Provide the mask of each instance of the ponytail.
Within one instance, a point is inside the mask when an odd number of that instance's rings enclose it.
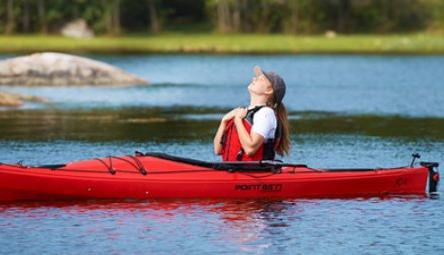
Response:
[[[276,112],[278,124],[277,127],[280,128],[280,136],[275,138],[278,139],[276,146],[275,144],[275,149],[277,153],[281,156],[288,155],[290,150],[289,126],[287,110],[285,106],[282,102],[275,107],[274,108]]]
[[[280,103],[274,103],[274,96],[272,96],[267,103],[269,107],[273,108],[277,117],[277,130],[276,134],[279,136],[275,137],[276,144],[274,148],[277,154],[281,156],[285,156],[289,154],[290,148],[290,142],[288,114],[285,106],[282,102]]]

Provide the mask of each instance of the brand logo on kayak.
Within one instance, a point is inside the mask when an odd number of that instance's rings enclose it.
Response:
[[[256,191],[274,192],[281,191],[282,189],[282,184],[235,184],[235,190],[244,191],[251,191],[258,190]]]

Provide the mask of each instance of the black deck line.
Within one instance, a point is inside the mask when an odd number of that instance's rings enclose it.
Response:
[[[310,168],[305,165],[301,164],[287,164],[279,162],[270,161],[244,162],[214,162],[204,161],[193,159],[175,156],[163,153],[153,152],[148,152],[143,155],[168,160],[199,166],[211,168],[219,170],[228,170],[226,169],[240,170],[249,171],[247,170],[264,171],[269,171],[279,169],[284,166],[301,167],[305,167]],[[406,166],[399,166],[401,167],[383,168],[333,168],[317,169],[309,168],[315,171],[334,172],[359,172],[387,170],[393,170],[402,168],[406,168]]]

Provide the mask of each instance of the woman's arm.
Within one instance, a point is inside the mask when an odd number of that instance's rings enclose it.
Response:
[[[214,142],[213,140],[214,146],[214,152],[216,155],[220,155],[222,151],[222,147],[221,140],[225,130],[226,126],[226,122],[222,120],[220,123],[219,127],[214,138]]]
[[[254,132],[248,133],[243,123],[243,118],[245,117],[247,110],[245,109],[242,109],[238,110],[235,116],[234,123],[235,123],[239,138],[242,148],[247,155],[252,156],[259,148],[263,143],[265,138],[261,135]]]
[[[221,121],[213,141],[214,147],[214,152],[216,155],[220,155],[222,151],[222,149],[221,140],[225,130],[227,122],[233,118],[237,110],[237,107],[226,114],[225,114]]]

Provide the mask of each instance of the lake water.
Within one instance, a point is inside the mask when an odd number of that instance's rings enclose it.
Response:
[[[252,67],[257,64],[268,70],[276,70],[287,82],[286,104],[290,113],[293,149],[285,161],[304,163],[314,167],[387,167],[408,165],[412,152],[421,152],[421,160],[444,162],[444,56],[366,56],[314,55],[292,56],[171,55],[113,56],[92,55],[89,56],[121,67],[150,80],[151,86],[115,87],[91,87],[39,88],[2,86],[0,90],[47,97],[49,104],[27,104],[21,109],[0,111],[0,162],[15,162],[23,160],[24,164],[48,164],[102,156],[129,154],[135,151],[157,151],[206,160],[219,160],[212,153],[212,137],[224,112],[248,103],[247,85],[252,77]],[[0,204],[0,253],[54,254],[105,253],[119,254],[126,253],[194,254],[199,253],[294,254],[443,254],[444,204],[442,198],[400,198],[376,199],[254,201],[149,201],[138,203],[121,201],[109,202]]]

